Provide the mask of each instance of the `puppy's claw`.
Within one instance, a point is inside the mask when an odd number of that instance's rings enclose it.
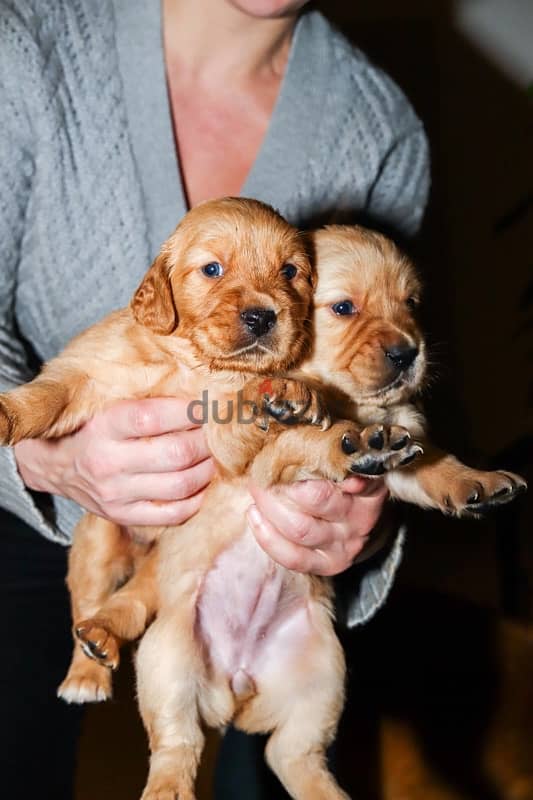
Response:
[[[480,498],[480,494],[478,490],[474,490],[467,499],[467,504],[469,505],[477,503]],[[501,492],[499,492],[495,495],[495,497],[501,494]],[[501,490],[506,493],[507,489]]]

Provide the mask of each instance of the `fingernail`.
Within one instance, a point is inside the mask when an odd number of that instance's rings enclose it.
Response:
[[[256,506],[251,504],[247,511],[247,517],[250,523],[254,527],[258,527],[261,523],[261,515]]]

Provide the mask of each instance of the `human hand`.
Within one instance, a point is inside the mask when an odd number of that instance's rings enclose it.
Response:
[[[157,398],[151,399],[122,401],[98,413],[76,433],[53,440],[24,440],[13,447],[20,475],[28,488],[73,499],[86,509],[124,526],[162,526],[182,523],[196,512],[201,504],[204,490],[214,474],[214,466],[201,428],[190,422],[187,415],[188,399]]]
[[[249,487],[256,503],[248,509],[248,519],[257,541],[272,559],[288,569],[325,576],[332,576],[344,571],[357,559],[363,558],[363,551],[378,520],[388,493],[382,480],[369,480],[353,476],[338,485],[325,481],[309,480],[267,490]]]

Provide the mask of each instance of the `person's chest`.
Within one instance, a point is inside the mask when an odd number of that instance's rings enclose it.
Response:
[[[244,87],[216,85],[194,85],[180,77],[178,72],[171,69],[168,73],[168,90],[173,126],[175,147],[179,163],[184,193],[191,207],[205,200],[227,195],[239,196],[256,160],[270,123],[280,86],[280,79],[263,80],[255,84]]]

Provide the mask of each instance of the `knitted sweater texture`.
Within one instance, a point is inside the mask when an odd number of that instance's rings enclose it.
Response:
[[[0,390],[6,390],[32,378],[41,363],[57,354],[75,334],[127,302],[161,244],[187,210],[175,148],[165,83],[160,7],[158,0],[0,0]],[[286,74],[267,134],[241,193],[271,203],[292,223],[304,227],[329,221],[354,222],[363,217],[408,235],[417,231],[426,202],[429,180],[427,145],[422,126],[405,97],[390,79],[375,67],[316,11],[302,15],[295,32]],[[56,497],[48,510],[24,488],[9,447],[0,449],[0,503],[50,539],[67,544],[82,510],[70,501]],[[401,534],[383,562],[362,572],[349,616],[353,624],[367,620],[387,595],[401,551]]]

